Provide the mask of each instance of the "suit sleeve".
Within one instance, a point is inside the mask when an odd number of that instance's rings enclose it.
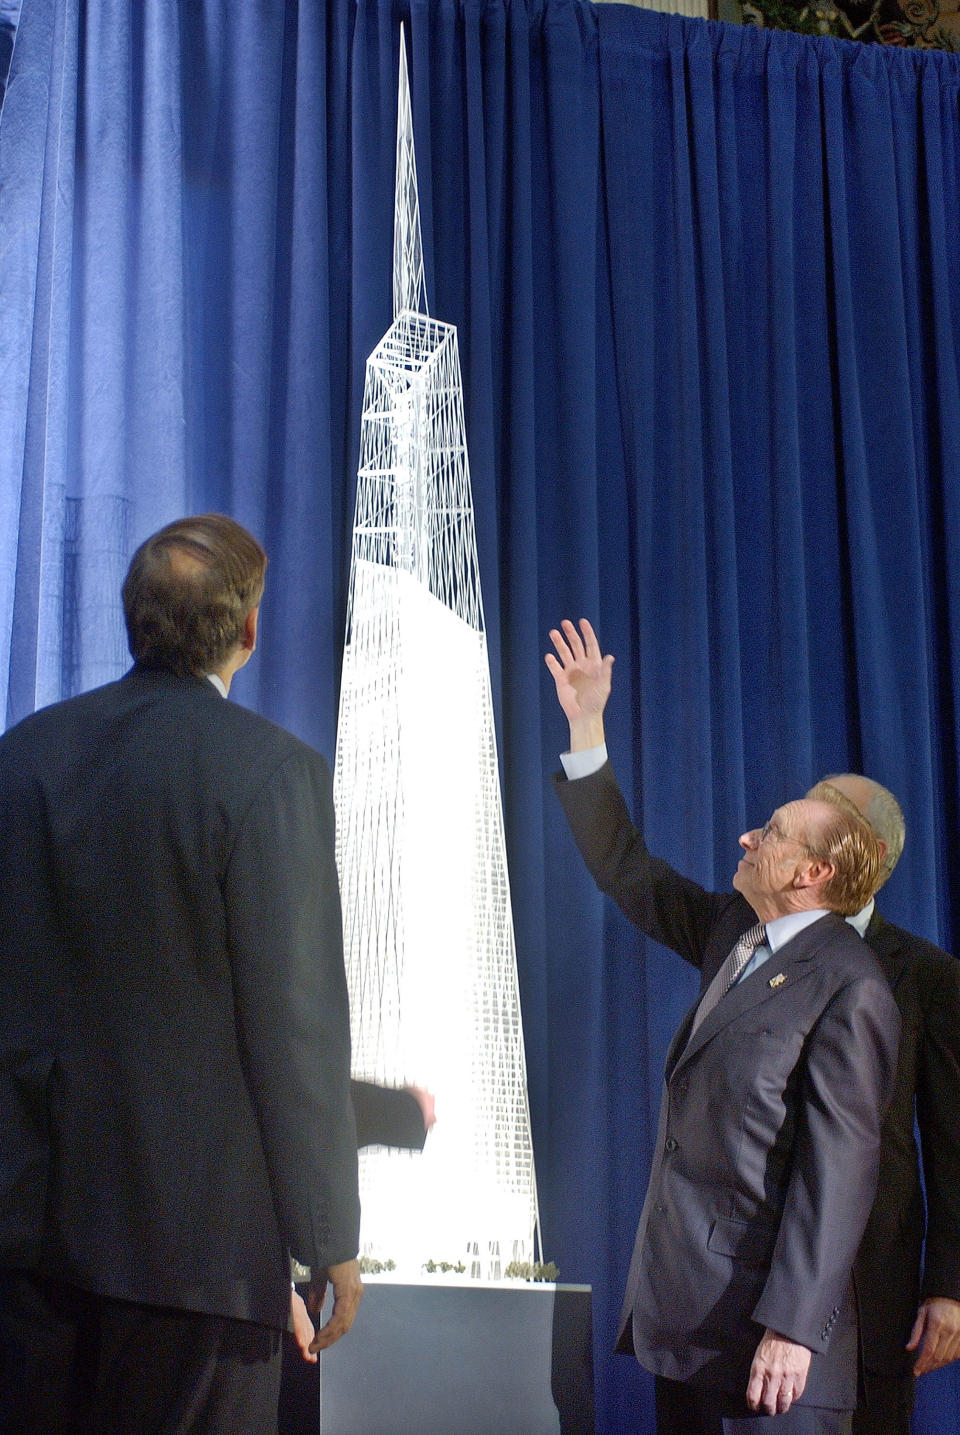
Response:
[[[355,1257],[358,1249],[359,1211],[355,1130],[349,1089],[350,1031],[334,841],[333,807],[329,770],[320,756],[304,746],[285,759],[268,778],[243,817],[223,883],[234,984],[236,1025],[250,1091],[260,1126],[273,1194],[283,1237],[293,1258],[315,1270]]]
[[[917,1117],[920,1134],[927,1207],[927,1223],[922,1290],[923,1297],[939,1296],[960,1300],[960,962],[948,957],[937,962],[938,980],[928,992],[917,1089]]]
[[[882,1116],[892,1093],[901,1019],[887,984],[880,974],[851,981],[837,993],[810,1035],[800,1085],[797,1128],[787,1190],[767,1282],[752,1317],[759,1326],[768,1327],[815,1352],[825,1352],[849,1282],[852,1265],[876,1192]]]
[[[614,900],[628,918],[648,936],[670,948],[699,969],[716,912],[717,898],[673,869],[668,863],[651,855],[639,830],[634,826],[609,762],[592,775],[569,782],[563,773],[553,775],[555,788],[573,835],[598,888]]]
[[[351,1094],[356,1121],[358,1147],[378,1145],[403,1149],[422,1150],[426,1137],[423,1114],[415,1096],[405,1089],[385,1087],[363,1081],[351,1080]]]
[[[0,1264],[36,1266],[43,1247],[50,1145],[48,1087],[57,1049],[58,1007],[67,989],[57,930],[47,899],[47,857],[38,789],[23,779],[24,759],[8,737],[0,746],[0,1133]]]

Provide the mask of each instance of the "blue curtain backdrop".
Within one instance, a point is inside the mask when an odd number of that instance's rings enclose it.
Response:
[[[235,693],[332,754],[364,359],[389,323],[398,21],[406,18],[431,311],[459,325],[480,558],[491,650],[546,1255],[595,1291],[598,1428],[605,1435],[653,1430],[649,1381],[609,1348],[646,1174],[666,1039],[692,997],[692,982],[593,892],[544,784],[566,735],[540,655],[558,617],[590,615],[617,663],[609,733],[614,762],[656,848],[703,881],[728,885],[738,833],[826,770],[859,767],[892,786],[908,810],[908,850],[882,901],[888,916],[948,946],[957,944],[960,903],[951,843],[958,820],[956,627],[960,624],[960,359],[958,58],[712,25],[573,0],[268,0],[240,5],[227,0],[23,0],[0,131],[0,686],[6,719],[119,674],[126,662],[117,593],[131,549],[151,529],[185,510],[226,509],[263,536],[272,556],[260,651]],[[960,1381],[951,1370],[921,1381],[916,1430],[953,1435],[960,1422]]]

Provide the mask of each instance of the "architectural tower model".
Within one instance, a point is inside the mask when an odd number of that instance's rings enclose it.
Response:
[[[456,329],[428,317],[405,49],[401,38],[394,260],[394,323],[367,361],[335,774],[338,846],[355,1075],[387,1085],[420,1085],[435,1094],[438,1119],[422,1155],[377,1149],[361,1153],[362,1252],[414,1276],[428,1260],[466,1268],[468,1275],[495,1280],[512,1260],[533,1261],[537,1207],[516,965],[490,686],[466,445]]]

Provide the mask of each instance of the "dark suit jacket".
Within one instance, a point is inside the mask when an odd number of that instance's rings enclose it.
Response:
[[[866,1369],[884,1374],[908,1373],[916,1356],[904,1350],[921,1297],[942,1296],[960,1300],[960,962],[930,943],[891,924],[875,911],[866,934],[891,986],[903,1022],[894,1094],[882,1128],[879,1188],[854,1269]],[[921,1159],[926,1197],[926,1223],[920,1176]],[[920,1152],[915,1137],[914,1114],[920,1132]]]
[[[629,1340],[643,1366],[670,1379],[715,1386],[742,1398],[756,1344],[767,1326],[814,1351],[803,1403],[852,1409],[856,1398],[856,1326],[849,1275],[875,1191],[881,1112],[891,1087],[900,1021],[888,986],[871,952],[841,918],[830,914],[811,924],[729,992],[688,1041],[689,1014],[669,1050],[655,1152],[623,1305],[620,1348]],[[709,893],[649,854],[625,807],[608,764],[593,777],[555,784],[576,839],[597,883],[643,931],[699,967],[704,989],[738,938],[757,918],[741,895]]]
[[[34,714],[0,741],[0,1264],[41,1269],[99,1294],[285,1326],[289,1307],[288,1254],[317,1269],[356,1255],[358,1235],[355,1135],[349,1096],[349,1021],[342,953],[329,772],[321,756],[291,735],[219,695],[209,681],[135,669],[119,682]]]

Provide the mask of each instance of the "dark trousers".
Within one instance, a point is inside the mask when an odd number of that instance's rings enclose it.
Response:
[[[854,1413],[853,1426],[853,1435],[911,1435],[911,1416],[914,1400],[915,1382],[913,1376],[883,1376],[867,1371],[865,1375],[866,1392]]]
[[[270,1435],[276,1431],[282,1334],[265,1326],[192,1312],[146,1306],[95,1296],[66,1284],[43,1281],[25,1273],[0,1272],[0,1435]]]
[[[742,1402],[724,1397],[723,1393],[656,1377],[655,1384],[657,1435],[851,1435],[851,1413],[795,1404],[787,1413],[774,1416],[755,1414]]]

